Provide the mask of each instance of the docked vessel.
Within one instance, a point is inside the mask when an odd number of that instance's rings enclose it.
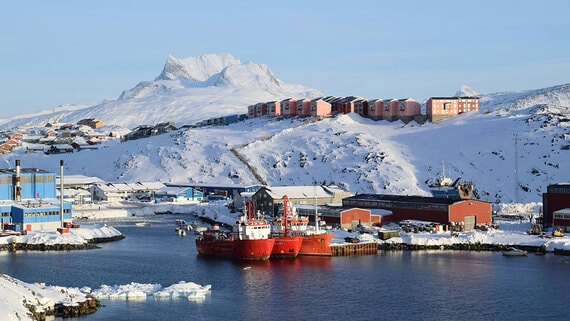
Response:
[[[247,211],[247,217],[245,214],[240,216],[238,221],[233,227],[231,232],[225,232],[220,230],[219,226],[215,225],[200,234],[196,239],[196,245],[198,252],[202,255],[241,260],[267,260],[270,256],[275,243],[275,239],[271,237],[271,227],[268,221],[257,215],[251,208],[251,204],[248,204]]]
[[[271,254],[271,258],[284,258],[293,259],[299,254],[303,241],[303,236],[298,232],[296,232],[291,229],[291,225],[297,224],[298,222],[293,215],[293,211],[290,209],[287,195],[284,198],[284,205],[282,215],[273,220],[274,231],[273,236],[275,239],[275,243]]]
[[[325,231],[319,229],[319,216],[315,207],[315,229],[311,231],[308,227],[309,220],[308,217],[298,215],[294,207],[292,207],[291,215],[292,219],[288,221],[288,226],[293,233],[297,233],[303,237],[303,240],[298,255],[327,256],[333,256],[329,245],[335,233],[328,233]]]
[[[442,172],[439,178],[437,178],[434,184],[428,185],[430,191],[434,197],[441,198],[457,198],[468,199],[472,198],[473,194],[474,187],[472,182],[459,183],[461,176],[452,182],[451,179],[445,176],[445,166],[442,161]]]
[[[505,256],[522,256],[527,257],[528,255],[527,251],[519,249],[512,247],[510,247],[506,250],[501,253]]]

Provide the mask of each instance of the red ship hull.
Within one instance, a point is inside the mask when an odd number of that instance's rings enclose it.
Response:
[[[303,241],[303,236],[292,236],[290,237],[275,237],[275,243],[273,249],[271,253],[271,258],[282,258],[293,259],[298,255],[302,245]]]
[[[240,260],[268,260],[271,254],[276,239],[243,240],[202,240],[196,239],[196,246],[198,251],[201,255]]]
[[[332,256],[332,253],[329,244],[335,234],[329,233],[323,233],[319,234],[307,235],[303,236],[303,240],[300,251],[299,250],[299,255],[327,256]]]

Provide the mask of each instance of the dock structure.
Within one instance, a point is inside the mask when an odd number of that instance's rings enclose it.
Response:
[[[332,256],[351,256],[372,255],[378,255],[378,245],[372,241],[367,243],[345,244],[332,244],[330,245]]]

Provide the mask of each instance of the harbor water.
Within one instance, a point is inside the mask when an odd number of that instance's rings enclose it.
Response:
[[[203,302],[190,301],[185,298],[129,300],[102,300],[103,307],[99,311],[80,320],[293,320],[382,320],[387,319],[424,320],[506,320],[567,318],[566,308],[570,281],[570,257],[552,255],[521,257],[506,257],[497,252],[404,251],[400,252],[381,252],[376,256],[322,258],[312,257],[299,257],[294,260],[272,260],[268,262],[241,262],[204,258],[197,255],[193,233],[181,237],[174,231],[176,218],[192,220],[190,216],[165,215],[150,217],[150,227],[136,227],[134,221],[118,221],[110,223],[126,236],[125,240],[100,245],[101,249],[66,252],[0,252],[0,272],[28,282],[44,282],[51,285],[97,288],[104,284],[157,283],[166,286],[183,281],[191,281],[202,285],[211,284],[213,289]]]

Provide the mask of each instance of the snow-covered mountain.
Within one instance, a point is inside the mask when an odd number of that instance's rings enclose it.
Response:
[[[455,97],[470,96],[479,96],[480,94],[467,86],[466,85],[462,85],[460,89],[455,95]]]
[[[142,124],[153,124],[166,121],[175,121],[178,125],[192,124],[197,121],[219,116],[247,112],[247,106],[257,102],[283,99],[288,97],[311,98],[323,95],[318,90],[283,82],[277,78],[266,65],[249,62],[243,63],[229,54],[211,54],[198,57],[179,59],[169,56],[161,73],[154,81],[142,81],[133,88],[123,92],[117,100],[107,101],[96,104],[80,105],[75,108],[61,109],[6,119],[0,119],[0,128],[11,128],[19,126],[32,126],[43,125],[47,122],[61,122],[74,123],[80,119],[95,117],[108,124],[132,128]]]

